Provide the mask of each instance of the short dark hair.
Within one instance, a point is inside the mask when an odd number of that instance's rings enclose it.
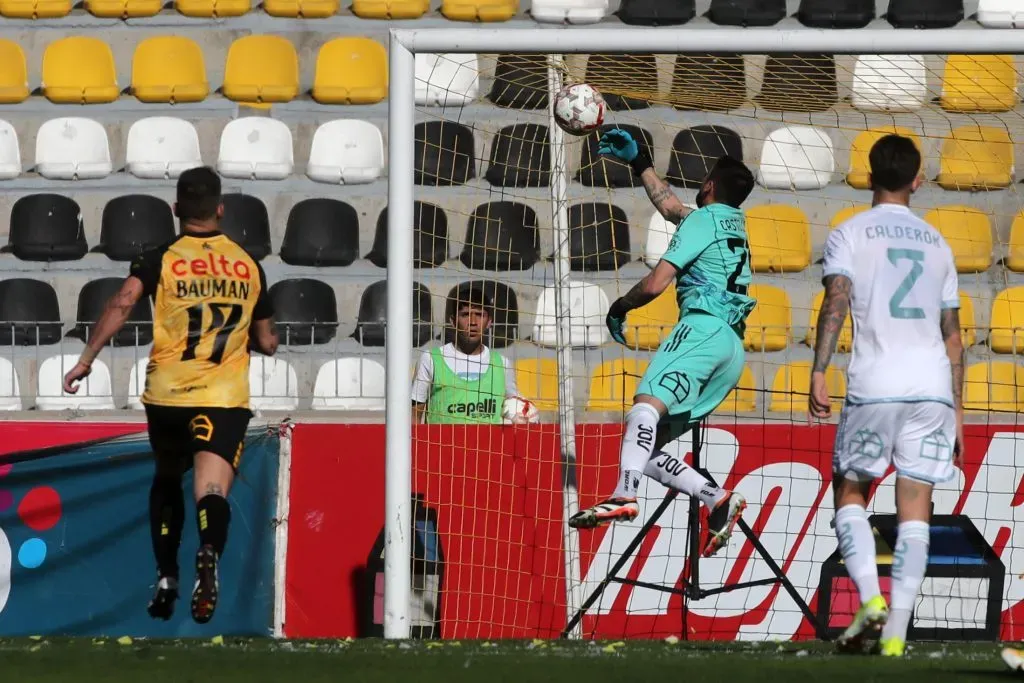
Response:
[[[447,308],[447,319],[455,318],[463,307],[470,306],[483,309],[489,316],[493,317],[493,302],[483,286],[475,283],[464,283],[455,288],[449,297]]]
[[[921,165],[921,154],[911,139],[899,135],[891,134],[883,137],[874,143],[869,154],[872,189],[879,188],[893,192],[902,190],[908,187],[918,175]]]
[[[719,158],[709,173],[708,180],[714,181],[714,201],[726,204],[738,209],[742,203],[750,194],[754,186],[754,176],[743,162],[728,155]]]
[[[185,170],[179,178],[177,184],[176,211],[178,217],[182,220],[208,220],[214,217],[221,202],[221,182],[219,176],[212,168],[204,166]]]

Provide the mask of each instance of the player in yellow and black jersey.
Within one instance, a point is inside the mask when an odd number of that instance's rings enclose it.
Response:
[[[196,558],[196,579],[191,602],[192,619],[203,624],[213,616],[218,594],[217,564],[226,544],[230,513],[227,497],[242,455],[243,443],[250,418],[249,345],[265,355],[274,355],[278,342],[265,276],[259,264],[217,228],[223,213],[220,179],[213,170],[205,167],[185,171],[178,180],[175,212],[182,226],[178,238],[135,259],[120,291],[110,300],[76,366],[65,377],[65,390],[74,393],[80,380],[89,375],[94,358],[126,321],[135,303],[145,295],[153,298],[154,341],[149,361],[143,397],[151,445],[156,457],[156,471],[150,494],[150,527],[158,569],[157,591],[148,608],[153,618],[170,619],[178,593],[178,552],[185,515],[181,478],[188,468],[194,466],[194,487],[200,543]]]

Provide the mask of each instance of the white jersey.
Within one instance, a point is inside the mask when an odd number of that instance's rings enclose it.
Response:
[[[852,279],[851,308],[854,336],[852,354],[848,369],[848,404],[896,402],[937,401],[953,406],[951,371],[940,329],[941,309],[959,308],[958,280],[952,251],[939,232],[902,205],[882,204],[851,218],[831,233],[826,243],[824,259],[824,275],[844,275]]]

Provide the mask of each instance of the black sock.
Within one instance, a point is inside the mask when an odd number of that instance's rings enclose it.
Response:
[[[177,556],[182,534],[184,519],[184,500],[180,477],[154,476],[150,492],[149,505],[151,540],[160,577],[171,577],[177,579],[179,575]]]
[[[222,555],[226,544],[227,537],[230,520],[230,506],[223,496],[215,494],[208,494],[199,500],[196,505],[197,513],[197,520],[200,544],[212,546],[218,556]]]

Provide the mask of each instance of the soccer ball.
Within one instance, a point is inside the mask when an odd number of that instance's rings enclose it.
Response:
[[[523,398],[519,397],[506,398],[503,404],[502,415],[503,424],[526,424],[537,423],[539,420],[539,413],[535,405]]]
[[[561,129],[572,135],[583,136],[595,130],[603,123],[606,105],[602,95],[597,89],[587,84],[574,84],[563,87],[556,95],[553,104],[555,121]]]

